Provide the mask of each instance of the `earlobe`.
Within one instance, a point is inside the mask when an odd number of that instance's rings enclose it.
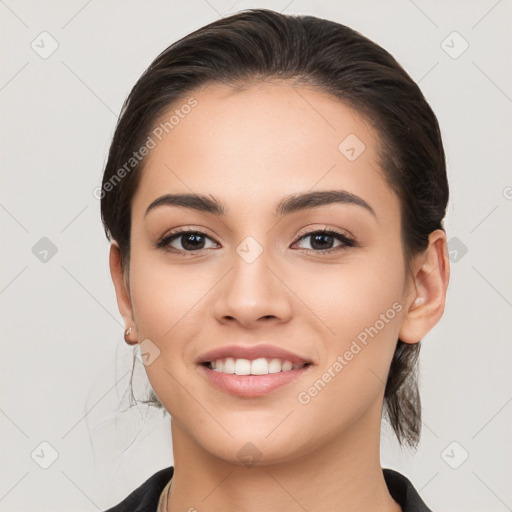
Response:
[[[115,289],[118,307],[126,326],[124,337],[127,344],[137,344],[137,339],[136,327],[133,319],[133,315],[131,302],[128,283],[125,277],[127,269],[123,269],[121,253],[118,243],[113,241],[110,247],[109,262],[111,275]]]
[[[399,337],[403,342],[411,344],[419,342],[438,322],[443,314],[450,271],[446,235],[443,230],[438,229],[430,234],[428,247],[417,259],[413,265],[415,269],[414,282],[414,288],[405,299],[407,306],[400,331]]]

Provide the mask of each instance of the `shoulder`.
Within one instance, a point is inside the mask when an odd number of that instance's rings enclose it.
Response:
[[[122,501],[113,507],[104,512],[155,512],[157,508],[159,498],[162,491],[173,475],[174,469],[172,465],[159,471],[152,475]]]
[[[384,477],[390,493],[393,498],[402,508],[402,512],[432,512],[423,501],[411,482],[403,475],[395,470],[384,468],[383,471]]]

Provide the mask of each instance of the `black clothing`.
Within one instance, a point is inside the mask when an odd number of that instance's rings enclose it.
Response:
[[[156,512],[159,499],[164,488],[173,475],[174,467],[170,466],[159,471],[154,474],[122,501],[113,507],[104,512]],[[412,484],[407,478],[400,473],[390,469],[383,469],[384,477],[390,493],[393,498],[402,508],[402,512],[432,512],[425,504]]]

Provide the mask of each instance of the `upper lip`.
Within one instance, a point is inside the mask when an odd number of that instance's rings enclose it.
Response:
[[[280,347],[268,344],[248,345],[230,345],[211,350],[198,357],[198,364],[207,363],[229,357],[236,359],[246,359],[251,360],[259,358],[266,358],[270,359],[274,358],[289,361],[293,364],[301,364],[310,363],[311,361]]]

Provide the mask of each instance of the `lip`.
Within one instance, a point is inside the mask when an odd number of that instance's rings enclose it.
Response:
[[[228,393],[245,398],[253,398],[263,396],[285,385],[294,383],[305,374],[311,371],[312,365],[310,365],[293,370],[264,375],[240,375],[223,373],[209,368],[203,364],[198,366],[200,371],[212,385]]]
[[[285,349],[269,344],[259,344],[250,346],[238,345],[231,345],[218,348],[210,351],[199,356],[197,362],[201,365],[210,362],[229,357],[236,359],[244,359],[253,360],[259,358],[276,358],[289,361],[294,365],[298,364],[313,363],[312,361],[291,352]]]
[[[239,397],[252,398],[264,396],[282,386],[294,383],[305,374],[310,372],[315,362],[280,347],[268,344],[250,345],[231,345],[218,348],[202,354],[197,361],[199,370],[212,385],[226,392]],[[210,368],[205,364],[226,357],[241,358],[251,360],[259,358],[265,358],[269,359],[276,358],[289,361],[294,365],[310,363],[305,366],[292,370],[263,375],[240,375],[223,373]]]

